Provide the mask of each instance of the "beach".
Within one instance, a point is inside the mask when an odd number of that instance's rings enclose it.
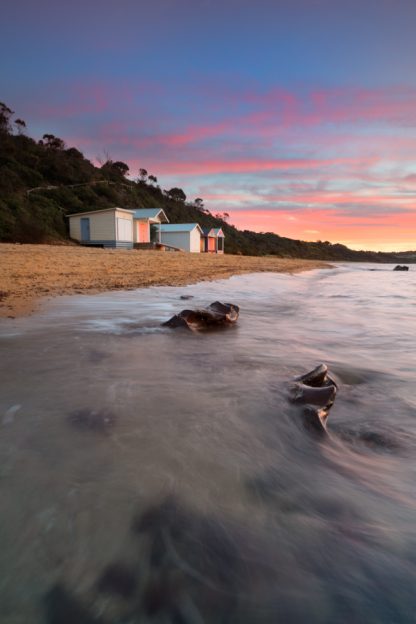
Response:
[[[182,252],[167,252],[124,250],[108,250],[67,245],[25,245],[0,243],[0,317],[13,318],[30,314],[37,308],[42,298],[68,294],[89,294],[112,290],[125,290],[158,285],[178,286],[219,279],[239,274],[261,272],[295,273],[306,270],[329,267],[328,263],[320,261],[287,258],[226,255],[193,254]]]

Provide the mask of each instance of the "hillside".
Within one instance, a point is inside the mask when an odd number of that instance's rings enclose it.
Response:
[[[157,178],[143,170],[136,181],[128,179],[128,167],[124,162],[107,160],[100,168],[95,166],[75,147],[68,148],[62,140],[50,134],[45,134],[42,140],[37,142],[25,134],[26,126],[23,120],[13,118],[14,113],[5,105],[0,103],[0,241],[28,243],[63,242],[68,240],[68,226],[65,214],[116,206],[131,208],[162,207],[171,222],[197,222],[202,226],[222,227],[226,237],[226,252],[248,255],[270,255],[315,259],[385,262],[416,261],[415,253],[391,254],[353,251],[342,245],[325,242],[313,243],[281,237],[273,233],[261,234],[246,230],[242,231],[227,223],[226,216],[216,217],[203,207],[202,201],[188,203],[182,188],[163,191],[157,183]]]

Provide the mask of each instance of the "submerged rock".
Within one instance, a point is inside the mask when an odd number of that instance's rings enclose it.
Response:
[[[343,429],[337,433],[342,439],[356,447],[358,445],[363,445],[368,449],[379,452],[385,452],[390,453],[399,451],[403,448],[398,438],[393,431],[391,432],[385,433],[381,431],[365,430],[347,430]]]
[[[230,325],[237,321],[239,314],[239,306],[229,303],[222,303],[218,301],[211,303],[207,308],[192,310],[183,310],[161,325],[173,328],[177,328],[181,327],[193,330],[198,330],[211,329],[216,327]]]
[[[97,587],[100,592],[117,595],[125,599],[129,599],[135,594],[138,583],[138,577],[135,570],[123,563],[116,562],[107,566],[98,580]]]
[[[159,556],[151,562],[153,570],[163,570],[180,571],[187,579],[191,579],[202,587],[229,592],[233,592],[238,581],[243,579],[246,570],[245,551],[246,544],[231,527],[211,516],[203,515],[181,503],[173,497],[168,498],[151,507],[133,521],[132,531],[142,538],[146,537],[153,545],[151,552],[156,546]]]
[[[55,584],[47,594],[44,601],[46,616],[45,623],[50,624],[103,624],[102,620],[95,617],[61,584]]]
[[[409,269],[409,267],[405,265],[398,265],[392,270],[397,271],[408,271]]]
[[[107,409],[97,410],[92,410],[88,408],[83,408],[72,412],[68,415],[67,419],[69,423],[80,430],[85,430],[106,433],[114,424],[116,419],[114,413],[113,413]]]
[[[328,368],[325,364],[321,364],[311,371],[303,375],[296,377],[290,389],[290,399],[293,403],[305,406],[302,412],[303,423],[306,429],[319,435],[326,435],[326,423],[330,409],[334,403],[337,391],[337,385],[333,378],[328,374]]]

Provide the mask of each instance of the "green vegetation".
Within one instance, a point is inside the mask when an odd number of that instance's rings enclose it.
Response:
[[[136,181],[126,178],[130,168],[123,162],[107,160],[101,167],[96,167],[74,147],[67,148],[63,140],[51,134],[46,134],[37,142],[26,135],[26,123],[21,119],[13,119],[14,112],[4,104],[0,103],[0,241],[30,243],[58,242],[68,240],[68,226],[65,214],[118,206],[126,208],[143,208],[158,207],[163,208],[172,223],[197,222],[203,227],[222,227],[226,237],[226,252],[250,255],[269,255],[334,260],[381,261],[415,261],[416,257],[411,255],[353,251],[342,245],[325,242],[313,243],[281,237],[273,233],[257,233],[246,230],[241,231],[228,223],[229,217],[227,213],[212,215],[204,206],[202,197],[189,203],[183,190],[176,187],[164,192],[157,183],[157,178],[141,167]]]

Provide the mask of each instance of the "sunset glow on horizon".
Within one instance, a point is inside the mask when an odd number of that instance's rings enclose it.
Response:
[[[67,5],[42,0],[38,3],[19,0],[3,9],[0,43],[3,58],[1,99],[26,121],[29,135],[38,138],[48,131],[64,139],[67,145],[76,147],[95,163],[106,157],[126,162],[134,179],[142,166],[157,177],[162,188],[182,187],[190,200],[200,196],[212,214],[227,212],[235,227],[305,240],[339,242],[352,248],[386,251],[416,250],[416,74],[414,70],[416,5],[413,1],[368,0],[347,2],[324,0],[245,1],[225,0],[223,4],[208,0],[157,0],[149,5],[125,0],[116,6],[106,0],[83,3],[75,0]]]

